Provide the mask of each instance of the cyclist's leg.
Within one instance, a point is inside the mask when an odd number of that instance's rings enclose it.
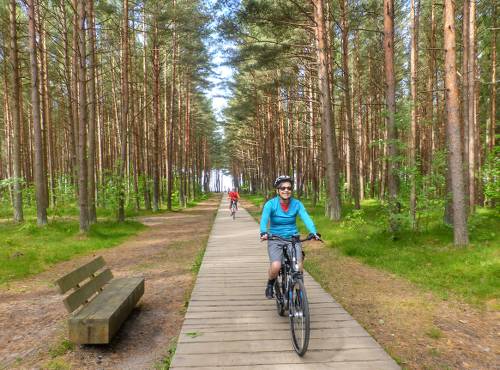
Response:
[[[278,275],[281,268],[282,252],[281,246],[279,245],[277,241],[272,240],[268,240],[268,253],[270,262],[270,266],[268,272],[268,279],[266,288],[265,292],[265,296],[269,299],[273,298],[274,283]]]

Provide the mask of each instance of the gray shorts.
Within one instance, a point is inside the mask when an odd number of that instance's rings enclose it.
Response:
[[[283,250],[282,246],[285,242],[278,240],[268,240],[268,253],[270,262],[283,261]],[[295,246],[297,261],[300,262],[302,261],[302,249],[300,243],[296,243]],[[288,248],[290,249],[292,244],[288,242]]]

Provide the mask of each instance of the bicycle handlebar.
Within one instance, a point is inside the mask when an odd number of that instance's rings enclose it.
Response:
[[[316,239],[314,234],[312,234],[308,235],[305,239],[300,239],[300,235],[298,238],[293,238],[289,239],[283,238],[277,235],[274,235],[270,234],[268,238],[270,240],[280,240],[286,242],[294,243],[295,242],[303,242],[315,239],[322,242],[324,241],[320,238],[321,239]]]

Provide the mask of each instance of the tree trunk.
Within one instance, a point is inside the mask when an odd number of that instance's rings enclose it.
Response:
[[[129,82],[128,69],[129,45],[128,34],[128,0],[123,0],[123,7],[122,32],[122,54],[121,95],[121,150],[120,173],[119,209],[118,210],[118,222],[125,222],[125,187],[127,162],[128,116],[129,109],[128,104],[129,93],[128,86]]]
[[[410,214],[412,229],[416,230],[416,207],[417,203],[416,192],[416,172],[417,174],[416,161],[417,135],[418,118],[417,115],[417,80],[418,58],[418,41],[419,15],[420,0],[411,0],[411,11],[410,16],[411,26],[411,52],[410,61],[411,79],[410,83],[411,97],[411,122],[409,156],[410,182]]]
[[[455,17],[453,0],[445,0],[444,13],[444,37],[445,59],[445,78],[446,100],[447,124],[448,152],[448,164],[450,168],[450,175],[452,194],[453,210],[454,244],[458,246],[464,246],[468,244],[468,236],[463,174],[462,165],[462,143],[460,135],[460,128],[459,105],[457,80],[456,76],[455,33]]]
[[[399,228],[399,223],[396,216],[400,210],[400,206],[398,200],[397,162],[398,151],[397,150],[397,132],[395,124],[395,88],[394,65],[394,11],[393,0],[384,0],[384,42],[385,64],[386,90],[386,96],[387,114],[386,123],[387,143],[386,143],[388,159],[387,168],[387,176],[389,197],[390,219],[390,228],[392,233],[398,232]]]
[[[78,92],[79,96],[78,105],[78,126],[79,130],[78,135],[78,174],[80,217],[80,232],[87,232],[89,229],[88,204],[88,190],[87,145],[87,123],[88,119],[87,112],[87,91],[86,58],[86,0],[78,0],[77,5],[78,29],[78,47],[77,51],[78,63]]]
[[[354,125],[351,104],[351,94],[349,64],[348,56],[349,50],[348,39],[349,35],[347,7],[348,7],[347,0],[340,0],[342,31],[342,45],[343,51],[342,55],[343,65],[343,75],[344,89],[345,103],[347,122],[346,122],[348,133],[348,143],[349,147],[348,152],[349,156],[349,160],[348,164],[350,177],[349,182],[351,185],[351,192],[354,199],[355,209],[360,209],[360,192],[358,168],[357,149],[357,140],[354,131]]]
[[[88,152],[88,213],[89,223],[92,224],[97,222],[95,197],[96,193],[95,174],[95,163],[96,109],[96,89],[95,85],[96,81],[96,73],[95,42],[96,38],[94,10],[93,4],[94,0],[87,0],[87,12],[89,28],[89,41],[90,45],[89,62],[88,66],[89,70],[89,91],[90,99],[89,103]]]
[[[172,203],[173,181],[173,161],[174,129],[174,106],[175,96],[176,88],[175,90],[176,76],[176,51],[177,47],[176,32],[176,26],[175,15],[174,16],[173,25],[172,46],[172,50],[173,54],[172,59],[172,73],[171,82],[170,101],[169,134],[168,146],[167,171],[167,209],[172,211]],[[175,14],[176,1],[176,0],[172,0],[172,6]]]
[[[326,50],[325,23],[323,11],[323,0],[312,0],[314,8],[314,17],[316,25],[316,35],[318,66],[318,81],[321,116],[322,135],[324,159],[324,163],[327,180],[328,207],[328,215],[331,220],[338,220],[341,218],[341,207],[339,187],[339,167],[336,140],[335,130],[332,123],[331,114],[331,104],[328,69],[327,65]]]
[[[16,0],[10,0],[11,7],[10,18],[10,40],[11,44],[10,51],[10,60],[12,71],[12,101],[11,105],[12,113],[12,158],[13,176],[14,180],[13,185],[13,210],[15,223],[24,221],[23,213],[21,179],[21,149],[20,145],[21,109],[21,102],[20,98],[21,82],[19,78],[18,46],[17,43],[17,33]]]
[[[476,120],[475,98],[476,94],[475,74],[476,70],[475,65],[475,34],[476,0],[470,0],[469,7],[469,25],[468,29],[469,33],[468,50],[468,69],[467,73],[468,85],[468,133],[464,133],[464,135],[468,135],[468,157],[469,161],[468,165],[469,177],[469,212],[473,214],[476,202],[476,188],[475,184],[476,180],[476,173],[475,169],[476,165],[476,144],[475,140]]]
[[[153,149],[153,211],[155,212],[159,210],[159,172],[160,168],[159,157],[159,139],[160,117],[160,108],[159,104],[160,94],[159,87],[160,73],[159,56],[158,33],[158,22],[155,17],[152,49],[153,57],[153,104],[154,118],[153,141],[154,142]]]
[[[31,91],[32,113],[34,131],[35,159],[34,167],[36,194],[37,214],[37,225],[42,226],[47,224],[47,219],[46,204],[44,196],[44,187],[45,181],[43,159],[43,145],[42,130],[40,116],[40,108],[39,85],[38,75],[36,35],[35,6],[35,0],[28,0],[29,24],[29,45],[31,77],[32,86]]]
[[[494,152],[495,145],[496,127],[496,88],[497,90],[496,81],[496,59],[497,61],[496,52],[496,31],[493,31],[491,45],[491,82],[490,105],[490,118],[486,136],[487,136],[487,145],[488,155]],[[493,28],[496,29],[497,23],[497,4],[493,1]]]

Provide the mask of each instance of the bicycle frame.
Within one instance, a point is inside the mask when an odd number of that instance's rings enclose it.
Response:
[[[288,310],[288,302],[291,300],[292,292],[291,288],[296,280],[302,277],[302,273],[299,269],[296,253],[296,244],[312,239],[308,238],[302,240],[299,238],[295,238],[288,239],[282,238],[276,235],[270,235],[269,240],[279,240],[285,242],[282,246],[283,252],[283,262],[279,273],[282,277],[282,287],[280,287],[283,293],[282,302],[284,309]],[[293,313],[289,312],[290,317]]]
[[[311,240],[315,236],[311,236],[302,241],[300,238],[285,239],[278,236],[270,236],[269,240],[280,240],[284,242],[282,246],[283,250],[283,262],[277,279],[275,283],[276,299],[277,310],[280,316],[284,316],[285,310],[288,310],[288,316],[290,320],[293,348],[299,356],[303,356],[307,350],[310,336],[310,320],[308,300],[303,281],[302,271],[300,271],[296,251],[296,244],[307,240]]]

